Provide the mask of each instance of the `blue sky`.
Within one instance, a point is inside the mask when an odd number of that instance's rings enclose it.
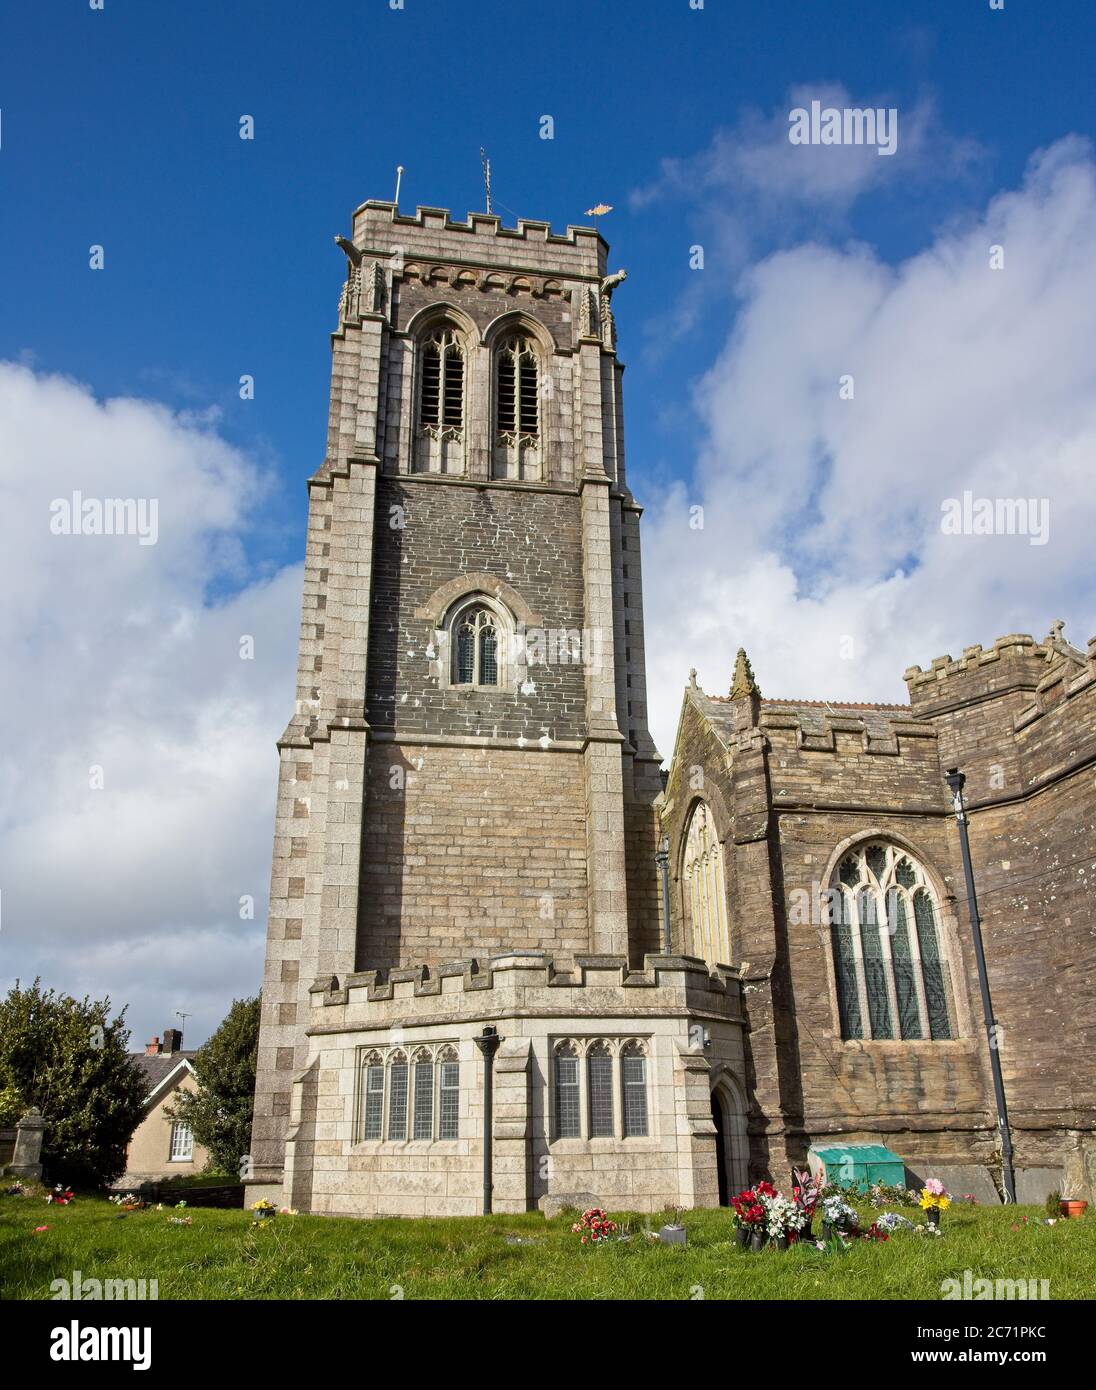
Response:
[[[984,146],[985,157],[964,181],[903,184],[850,211],[838,231],[868,239],[888,261],[918,250],[941,222],[995,185],[1014,183],[1032,149],[1089,124],[1095,10],[1081,0],[1011,0],[1000,14],[980,0],[890,5],[790,0],[771,5],[712,0],[697,12],[683,0],[628,5],[562,0],[547,5],[410,0],[397,12],[383,0],[337,4],[107,1],[101,13],[76,0],[9,8],[0,60],[3,125],[0,249],[6,271],[0,354],[32,353],[38,366],[74,374],[104,396],[132,392],[187,409],[221,408],[223,434],[267,456],[286,483],[251,542],[256,559],[281,560],[299,553],[305,478],[322,456],[330,329],[343,266],[331,236],[348,230],[350,209],[367,197],[391,197],[396,163],[406,166],[401,203],[448,207],[457,217],[483,206],[478,147],[488,148],[497,205],[565,227],[600,199],[615,206],[603,225],[615,261],[632,271],[621,319],[634,487],[688,471],[678,415],[659,403],[681,399],[720,346],[733,302],[714,302],[670,358],[644,353],[643,325],[688,287],[688,248],[711,234],[710,211],[683,193],[632,211],[628,195],[653,181],[661,160],[697,154],[750,108],[769,113],[798,82],[841,81],[858,102],[908,107],[928,93],[945,127]],[[255,402],[239,402],[236,381],[246,371],[256,377]],[[107,270],[89,274],[87,246],[103,244]],[[242,113],[255,116],[255,141],[237,138]],[[555,118],[555,139],[539,139],[539,116]]]
[[[903,668],[1018,629],[1040,637],[1058,616],[1081,647],[1096,625],[1091,553],[1096,435],[1096,181],[1091,104],[1096,8],[1086,0],[942,0],[607,3],[287,3],[56,1],[8,6],[0,27],[0,580],[18,600],[0,611],[2,713],[20,736],[0,774],[0,988],[17,974],[128,1001],[137,1034],[162,1030],[182,1008],[195,1043],[259,980],[276,772],[274,742],[290,715],[307,479],[323,459],[331,333],[345,264],[332,239],[366,197],[391,198],[397,163],[405,167],[400,204],[481,210],[480,145],[491,155],[496,211],[568,225],[601,200],[615,207],[601,227],[629,278],[614,301],[624,362],[629,482],[645,507],[644,575],[655,739],[669,757],[680,690],[692,665],[709,691],[725,689],[737,645],[746,644],[766,695],[901,700]],[[46,505],[72,491],[161,497],[161,543],[145,549],[46,536]],[[788,110],[812,98],[899,111],[898,154],[788,146]],[[941,503],[962,492],[1046,499],[1053,523],[1046,546],[1022,536],[940,537]],[[853,374],[856,404],[839,403],[835,383]],[[255,662],[238,661],[242,633],[257,635]],[[991,244],[1007,254],[1003,275],[986,270]],[[88,767],[105,767],[105,789],[88,791]],[[238,399],[242,374],[255,377],[255,400]],[[708,517],[703,536],[688,527],[697,503]],[[88,269],[91,245],[104,247],[105,270]],[[243,114],[255,118],[255,140],[238,139]]]

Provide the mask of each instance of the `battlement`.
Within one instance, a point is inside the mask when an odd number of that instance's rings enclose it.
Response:
[[[962,657],[957,660],[950,655],[944,655],[933,659],[927,672],[918,665],[908,667],[903,677],[911,689],[935,684],[955,674],[967,672],[977,667],[984,667],[1002,659],[1030,657],[1046,659],[1047,648],[1038,644],[1029,634],[1008,634],[995,640],[992,647],[986,651],[980,643],[963,649]]]
[[[763,700],[759,717],[759,727],[771,736],[785,730],[794,732],[796,749],[814,752],[838,752],[837,734],[852,734],[859,739],[859,752],[895,756],[901,754],[900,740],[915,738],[937,738],[935,727],[914,721],[909,706],[899,705],[796,700]]]
[[[368,254],[401,264],[411,258],[474,267],[495,267],[535,274],[550,273],[576,279],[598,280],[605,276],[608,245],[594,228],[569,225],[563,235],[553,232],[549,222],[520,218],[514,228],[506,227],[497,215],[471,212],[463,222],[452,218],[448,210],[418,206],[413,215],[400,213],[395,203],[368,200],[353,213],[353,240],[356,247]]]
[[[378,1007],[383,1018],[399,1016],[409,1027],[418,1013],[436,1023],[440,1009],[460,1018],[470,1012],[502,1017],[508,1013],[563,1014],[615,1011],[630,1015],[656,1009],[663,1012],[675,1004],[684,1010],[738,1017],[740,1001],[740,978],[738,970],[720,965],[713,970],[700,958],[674,955],[646,955],[642,969],[631,969],[625,957],[614,955],[581,955],[574,958],[574,969],[560,970],[548,952],[515,951],[486,960],[464,959],[436,967],[420,965],[383,971],[371,970],[317,979],[309,989],[313,1004],[323,1009],[345,1009],[357,1019],[363,1007],[370,1016]]]

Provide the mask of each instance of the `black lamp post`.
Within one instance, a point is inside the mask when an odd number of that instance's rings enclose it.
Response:
[[[654,857],[660,877],[663,909],[663,948],[666,955],[672,954],[672,945],[668,872],[670,843],[668,834],[664,834]]]
[[[969,912],[994,1086],[1002,1160],[1002,1181],[1007,1201],[1016,1202],[1012,1157],[1012,1148],[1001,1066],[987,973],[969,844],[968,825],[963,800],[964,774],[955,767],[947,771],[945,779],[951,792],[959,833]]]
[[[480,1036],[474,1040],[484,1058],[483,1137],[483,1214],[490,1214],[492,1209],[493,1170],[492,1161],[493,1098],[493,1060],[502,1040],[494,1026],[485,1025]]]

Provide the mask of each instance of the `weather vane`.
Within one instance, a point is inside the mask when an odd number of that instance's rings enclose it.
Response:
[[[480,147],[480,153],[486,196],[486,210],[489,215],[492,214],[492,203],[490,177],[490,162],[488,158],[484,147]]]
[[[596,231],[599,218],[607,214],[613,210],[613,206],[603,203],[599,203],[590,209],[586,209],[586,216],[593,217]]]

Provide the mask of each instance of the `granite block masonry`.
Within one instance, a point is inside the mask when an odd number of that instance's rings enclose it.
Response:
[[[1009,875],[1048,867],[1055,826],[1069,823],[1070,855],[1092,853],[1093,798],[1075,766],[1093,746],[1093,653],[1017,637],[910,676],[910,707],[833,707],[762,700],[743,653],[726,700],[689,688],[667,781],[647,727],[639,506],[628,487],[615,311],[623,280],[597,231],[473,214],[461,223],[442,210],[368,201],[354,212],[335,332],[326,456],[311,478],[296,703],[282,738],[252,1150],[246,1167],[252,1192],[298,1209],[360,1216],[474,1214],[483,1206],[484,1027],[497,1027],[491,1134],[494,1210],[524,1212],[579,1191],[634,1211],[718,1204],[756,1176],[786,1177],[814,1137],[880,1138],[912,1161],[989,1171],[994,1158],[990,1092],[959,909],[941,758],[1006,781],[971,817],[991,895],[1007,1065],[1033,1170],[1064,1163],[1090,1173],[1092,1098],[1038,1031],[1031,959],[1092,958],[1092,932],[1075,883],[1054,936],[1028,942]],[[667,952],[654,853],[663,834],[670,836],[671,946]],[[849,901],[838,922],[816,922],[810,896],[835,880]],[[1083,1024],[1070,1013],[1065,1047],[1080,1048]],[[805,881],[806,926],[793,915]]]

